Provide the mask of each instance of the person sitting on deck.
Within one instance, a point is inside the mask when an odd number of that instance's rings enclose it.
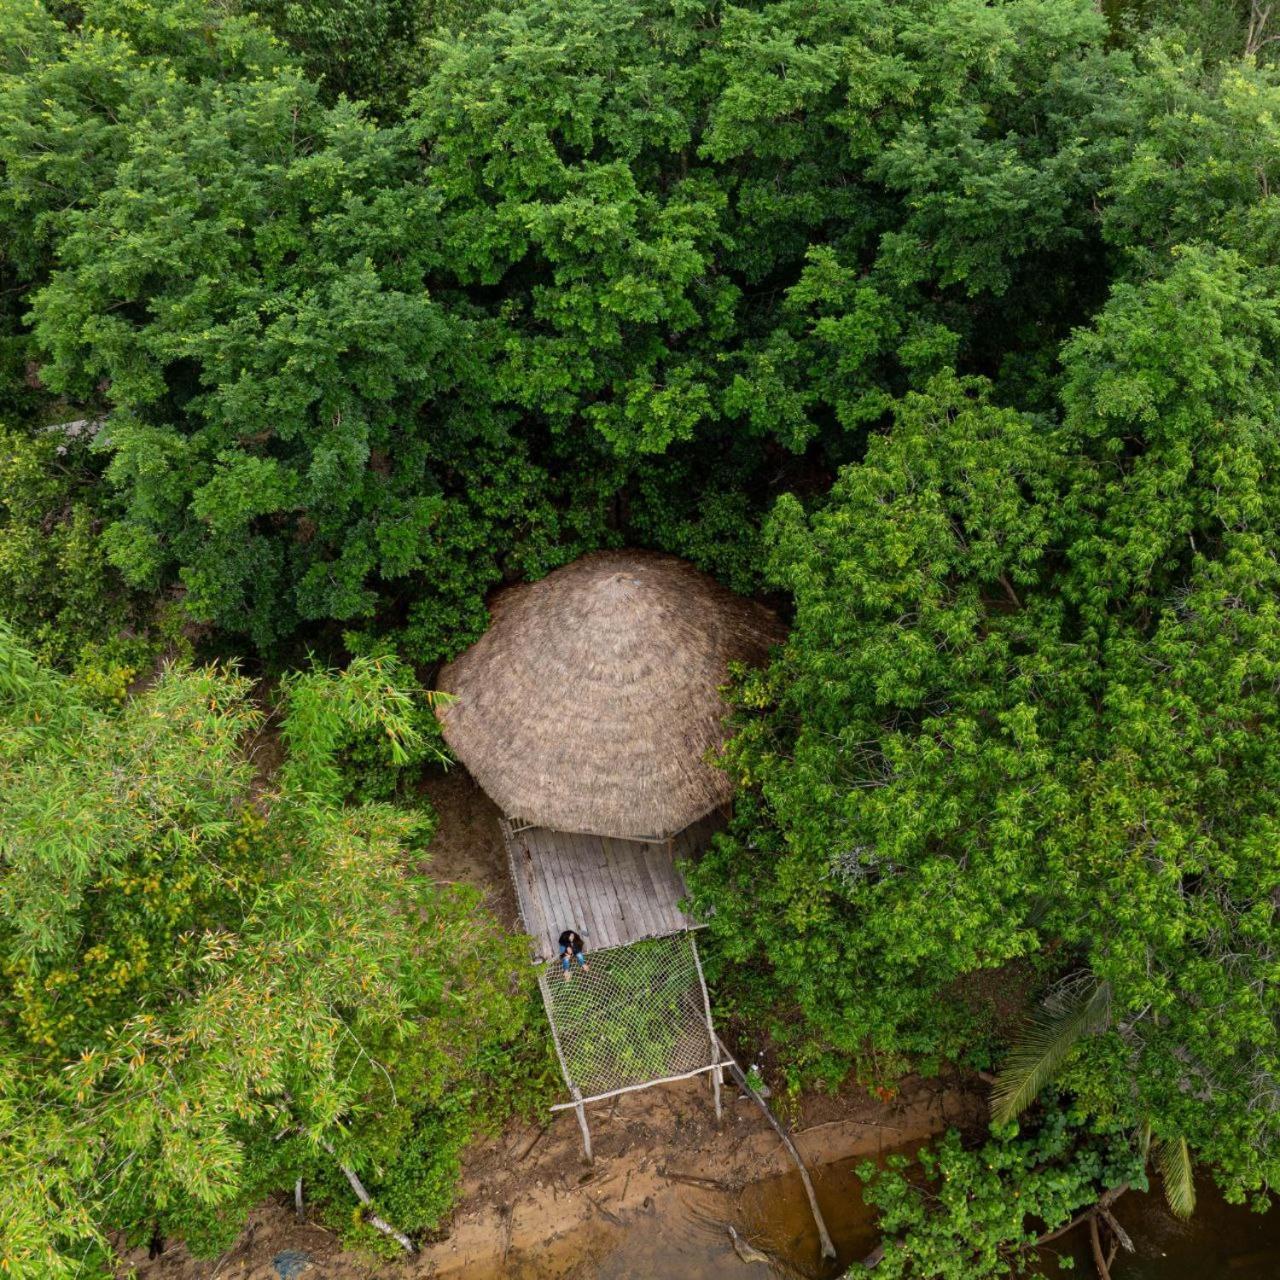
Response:
[[[567,981],[570,977],[571,962],[575,957],[584,972],[589,972],[589,968],[583,954],[584,944],[582,937],[572,929],[566,929],[560,935],[558,941],[563,974]]]

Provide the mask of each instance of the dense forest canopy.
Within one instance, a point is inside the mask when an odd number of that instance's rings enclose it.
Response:
[[[957,362],[1023,385],[1100,299],[1106,282],[1092,196],[1128,126],[1124,69],[1101,50],[1106,28],[1087,4],[777,4],[707,17],[698,8],[600,3],[499,8],[469,32],[428,42],[429,69],[385,125],[309,80],[251,19],[93,8],[73,30],[26,4],[13,16],[1,152],[10,179],[3,215],[40,386],[112,421],[105,479],[114,497],[102,544],[126,583],[149,591],[180,582],[188,612],[264,648],[323,622],[395,628],[404,649],[423,661],[455,651],[483,622],[483,593],[505,574],[535,574],[602,542],[643,540],[681,551],[743,588],[756,583],[758,517],[787,479],[819,491],[906,388]]]
[[[722,762],[740,784],[734,823],[688,876],[720,1005],[769,1044],[790,1083],[868,1081],[954,1064],[1000,1072],[996,1112],[1012,1120],[1052,1077],[1083,1139],[1075,1148],[1050,1124],[1027,1142],[1090,1181],[1156,1151],[1172,1187],[1194,1161],[1234,1199],[1267,1192],[1280,1176],[1280,806],[1280,46],[1259,3],[1059,0],[320,0],[0,1],[0,899],[0,1164],[17,1192],[3,1229],[9,1274],[83,1274],[109,1256],[108,1232],[171,1232],[213,1249],[256,1197],[306,1176],[343,1193],[343,1160],[373,1185],[378,1208],[409,1230],[432,1230],[446,1209],[469,1135],[535,1096],[547,1066],[512,940],[465,893],[439,892],[406,871],[432,820],[403,787],[404,766],[436,754],[434,721],[415,685],[484,629],[487,592],[607,546],[671,551],[787,613],[790,640],[731,691],[737,733]],[[287,764],[267,782],[247,762],[263,709],[233,658],[274,687]],[[484,939],[483,966],[456,938]]]

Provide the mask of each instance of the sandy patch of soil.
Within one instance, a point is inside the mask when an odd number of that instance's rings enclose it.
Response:
[[[510,879],[507,856],[499,825],[500,811],[460,765],[445,772],[432,772],[423,779],[422,792],[438,814],[439,822],[421,869],[438,883],[463,883],[475,885],[484,891],[486,906],[507,929],[521,930],[515,891]]]

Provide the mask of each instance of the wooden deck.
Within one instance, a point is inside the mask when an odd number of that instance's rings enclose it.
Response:
[[[553,831],[535,827],[515,830],[508,820],[502,824],[523,921],[537,948],[537,956],[545,961],[556,956],[558,935],[569,926],[583,934],[588,950],[619,946],[696,927],[697,922],[678,907],[686,889],[674,860],[691,857],[703,847],[722,820],[713,814],[674,838],[671,853],[666,845]]]

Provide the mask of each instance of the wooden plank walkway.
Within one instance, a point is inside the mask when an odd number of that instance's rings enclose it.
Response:
[[[556,940],[564,928],[573,927],[583,934],[589,950],[613,947],[697,927],[697,922],[678,907],[686,889],[674,860],[692,857],[702,849],[722,820],[713,814],[674,838],[670,854],[667,845],[555,831],[534,827],[513,831],[511,822],[504,819],[502,826],[525,928],[534,939],[539,959],[550,960],[557,954]]]

